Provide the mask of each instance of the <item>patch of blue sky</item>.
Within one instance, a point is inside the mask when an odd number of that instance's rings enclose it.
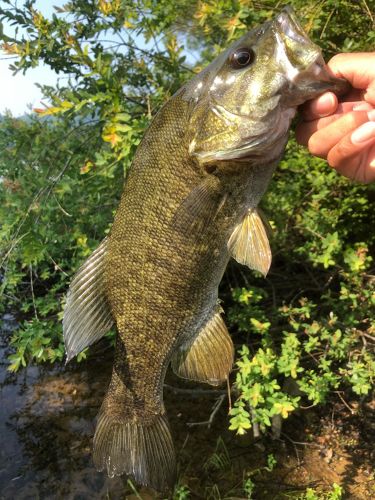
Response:
[[[63,86],[69,77],[68,75],[59,75],[49,67],[40,62],[37,67],[28,69],[25,75],[21,72],[14,74],[8,66],[15,60],[3,53],[0,57],[0,115],[8,111],[14,116],[18,116],[32,111],[35,107],[39,108],[49,104],[48,100],[43,97],[41,89],[36,84],[54,87],[58,84]],[[117,35],[109,31],[104,35],[102,33],[100,41],[105,50],[120,51],[125,51],[124,39],[121,40]],[[46,17],[50,18],[56,11],[54,7],[62,7],[66,2],[66,0],[55,0],[52,2],[44,0],[37,0],[34,7],[41,12]],[[159,44],[162,48],[163,44],[161,39],[152,39],[146,42],[141,33],[133,34],[131,36],[137,47],[144,51],[148,51],[157,48]],[[22,28],[5,22],[3,28],[5,34],[11,37],[15,35],[15,30],[18,29],[18,34],[22,33]],[[196,59],[196,54],[188,53],[187,55],[187,64],[194,64]]]
[[[14,75],[9,65],[15,60],[2,52],[0,56],[0,115],[8,111],[14,116],[19,116],[31,111],[35,107],[41,107],[42,95],[41,90],[35,85],[38,83],[55,86],[58,79],[58,75],[46,65],[42,64],[35,68],[31,68],[24,76],[21,72]],[[46,0],[36,0],[35,8],[39,10],[47,17],[51,17],[55,10],[53,6],[62,7],[67,0],[54,0],[53,2]],[[8,36],[13,37],[17,28],[21,31],[19,27],[4,22],[3,27],[4,33]],[[18,2],[19,7],[22,2]]]

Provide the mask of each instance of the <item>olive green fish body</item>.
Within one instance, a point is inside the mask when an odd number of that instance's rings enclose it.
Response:
[[[153,406],[156,400],[160,412],[162,405],[162,377],[174,350],[181,343],[195,337],[200,329],[216,308],[218,287],[230,256],[227,245],[231,233],[248,206],[253,174],[239,169],[237,175],[224,176],[202,173],[196,164],[189,158],[186,137],[187,105],[176,96],[161,111],[151,126],[139,148],[125,187],[109,240],[105,268],[105,286],[112,312],[119,330],[119,335],[127,353],[127,367],[135,373],[145,370],[139,381],[134,375],[135,391]],[[216,184],[211,195],[220,211],[208,227],[202,232],[183,227],[174,220],[175,214],[190,194],[210,177],[215,177]],[[203,208],[199,215],[207,219],[212,215]],[[263,175],[264,183],[260,197],[265,188],[269,175]],[[263,172],[269,172],[273,167],[262,166]],[[148,418],[141,411],[140,418]]]
[[[319,50],[307,37],[289,8],[272,20],[246,34],[199,74],[186,84],[166,103],[153,120],[136,152],[110,234],[79,270],[71,283],[64,315],[64,336],[68,360],[104,335],[113,324],[118,330],[112,378],[100,412],[94,439],[94,463],[99,470],[106,469],[109,476],[126,473],[140,483],[164,491],[173,485],[176,468],[173,444],[163,403],[163,383],[168,364],[181,377],[216,385],[226,381],[232,366],[234,350],[218,304],[218,286],[231,256],[241,263],[266,275],[272,260],[266,231],[257,208],[285,146],[291,121],[299,104],[327,90],[344,91],[347,85],[328,76]]]

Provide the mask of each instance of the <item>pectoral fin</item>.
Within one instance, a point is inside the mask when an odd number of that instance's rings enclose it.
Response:
[[[267,274],[271,265],[272,255],[266,230],[261,217],[256,209],[250,209],[244,217],[241,223],[236,226],[228,242],[228,248],[232,256],[236,261],[262,273],[265,277]]]
[[[73,279],[68,292],[63,321],[63,330],[67,361],[71,359],[85,348],[98,340],[110,329],[114,322],[105,294],[104,289],[103,275],[104,271],[104,258],[107,248],[108,239],[104,239],[100,245],[86,261],[81,267]]]
[[[224,204],[227,196],[223,193],[219,179],[213,175],[207,175],[199,185],[194,188],[181,204],[174,215],[173,222],[174,227],[185,232],[201,233],[206,229],[215,218]]]
[[[232,368],[234,356],[234,351],[233,344],[223,319],[221,318],[220,311],[216,311],[192,343],[181,346],[172,359],[172,370],[179,376],[183,378],[200,382],[205,382],[215,386],[220,384],[227,379]]]

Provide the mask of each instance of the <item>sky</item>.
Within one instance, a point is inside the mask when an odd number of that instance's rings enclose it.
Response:
[[[42,94],[35,84],[37,82],[41,84],[54,85],[57,80],[57,74],[46,66],[40,65],[27,71],[26,76],[19,72],[15,77],[9,67],[11,60],[7,60],[7,55],[0,50],[0,115],[9,110],[15,116],[19,116],[35,107],[41,107]],[[36,3],[36,8],[41,11],[44,16],[50,16],[53,11],[53,6],[61,6],[68,0],[38,0]],[[4,33],[11,36],[13,32],[14,28],[4,23]],[[23,2],[17,2],[20,7]]]

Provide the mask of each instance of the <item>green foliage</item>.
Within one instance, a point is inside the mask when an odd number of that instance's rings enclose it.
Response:
[[[190,492],[188,488],[184,485],[181,485],[176,487],[173,496],[173,500],[188,500],[190,496],[189,494]]]
[[[344,497],[342,496],[344,492],[342,487],[335,483],[333,483],[331,491],[323,493],[319,493],[315,491],[315,490],[311,488],[307,488],[306,492],[301,496],[297,498],[300,500],[340,500]]]
[[[326,168],[320,160],[314,159],[292,143],[289,147],[287,157],[282,162],[264,202],[265,211],[272,216],[272,225],[276,228],[273,240],[274,251],[277,255],[267,283],[261,292],[258,286],[232,289],[233,302],[228,314],[231,322],[241,334],[248,333],[248,343],[240,349],[237,364],[236,386],[240,394],[231,412],[231,429],[242,435],[255,421],[263,428],[270,426],[275,415],[286,416],[301,405],[325,403],[332,391],[350,389],[361,397],[370,393],[375,375],[373,351],[374,332],[373,313],[375,303],[372,250],[374,246],[374,234],[371,228],[375,222],[372,207],[373,187],[354,185]]]
[[[222,438],[219,437],[216,444],[215,450],[210,457],[209,457],[204,465],[204,469],[207,471],[224,471],[230,467],[231,462],[228,450]]]
[[[3,296],[2,307],[16,308],[18,313],[27,319],[14,334],[12,343],[18,349],[12,360],[11,370],[31,361],[62,360],[61,330],[62,308],[65,294],[72,273],[97,245],[106,232],[121,190],[122,165],[117,164],[115,168],[110,161],[97,165],[96,157],[105,155],[109,146],[96,147],[100,137],[100,129],[97,122],[71,123],[61,120],[40,119],[31,116],[27,120],[17,119],[7,116],[0,121],[0,146],[2,153],[0,160],[0,191],[1,235],[0,252],[3,274],[0,290]],[[39,345],[41,335],[51,340]],[[85,171],[90,158],[92,162],[90,172]]]
[[[273,454],[269,454],[267,457],[267,465],[251,471],[247,473],[246,477],[243,482],[243,492],[246,498],[250,500],[256,497],[253,496],[256,488],[256,483],[252,480],[263,471],[272,472],[277,463],[277,462]]]
[[[57,329],[55,323],[48,321],[39,321],[34,319],[30,321],[24,322],[12,338],[11,343],[17,346],[17,352],[9,356],[11,363],[9,367],[9,371],[16,371],[21,367],[26,367],[27,361],[31,360],[37,362],[62,360],[64,353],[64,347],[61,341],[61,327]]]
[[[0,255],[2,268],[1,307],[15,309],[21,317],[20,329],[14,333],[10,370],[16,370],[28,363],[61,360],[63,353],[60,325],[66,290],[74,272],[109,230],[125,175],[150,118],[187,78],[206,64],[232,39],[240,36],[249,26],[271,18],[280,3],[275,1],[252,2],[243,0],[197,1],[168,1],[72,0],[48,18],[36,9],[34,0],[21,6],[5,0],[0,8],[0,18],[17,27],[16,35],[2,34],[3,50],[12,57],[12,70],[25,72],[43,62],[63,77],[55,88],[40,85],[50,105],[21,120],[6,116],[0,121]],[[236,273],[236,285],[225,279],[222,290],[230,328],[240,343],[235,384],[239,394],[231,412],[230,428],[242,435],[256,422],[264,430],[277,417],[285,418],[301,405],[325,403],[332,391],[350,389],[360,397],[366,396],[372,388],[375,368],[372,349],[374,341],[374,283],[373,260],[375,215],[373,209],[374,187],[352,184],[328,168],[321,160],[312,157],[291,141],[262,205],[275,228],[272,244],[274,261],[267,281],[243,269]],[[367,2],[291,0],[312,38],[322,47],[328,57],[339,51],[372,50],[375,37],[372,18]],[[253,485],[249,477],[245,487],[250,499]]]

